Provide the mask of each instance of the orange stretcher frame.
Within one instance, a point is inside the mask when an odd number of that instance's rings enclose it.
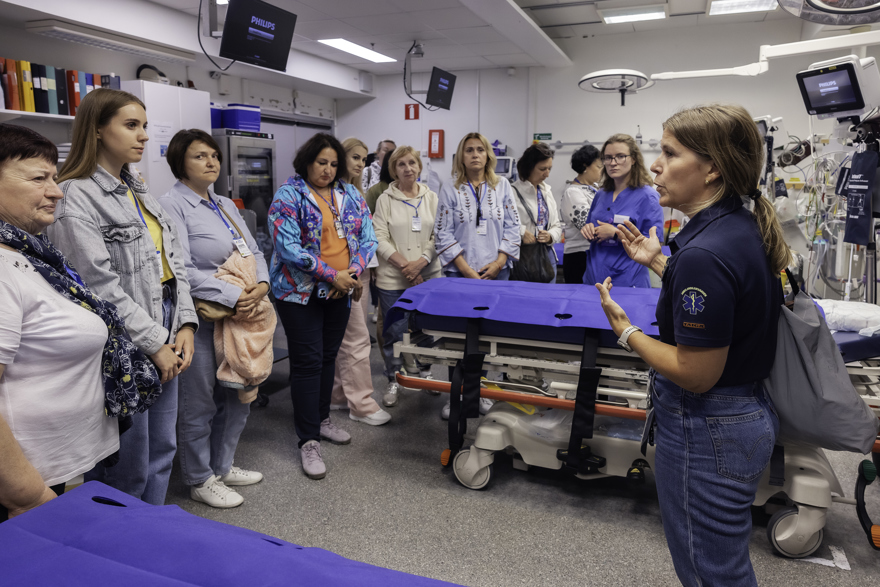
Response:
[[[520,392],[496,390],[481,387],[481,397],[495,400],[525,404],[543,407],[574,411],[576,401]],[[422,389],[446,393],[450,393],[452,383],[448,382],[406,376],[398,373],[396,377],[399,384],[405,388],[414,389]],[[646,410],[601,404],[597,403],[595,407],[595,414],[644,421],[646,420]],[[880,453],[880,438],[873,444],[872,453]]]

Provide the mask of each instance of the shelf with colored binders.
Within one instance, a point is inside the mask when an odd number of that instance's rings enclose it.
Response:
[[[66,123],[72,123],[76,117],[73,116],[31,112],[16,110],[9,110],[0,108],[0,122],[4,122],[16,119],[40,121]]]

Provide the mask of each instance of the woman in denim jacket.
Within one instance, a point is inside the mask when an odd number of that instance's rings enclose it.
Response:
[[[194,346],[193,338],[198,322],[190,295],[182,249],[173,222],[168,218],[131,165],[140,161],[145,147],[147,122],[144,104],[130,93],[100,88],[84,98],[74,123],[72,149],[58,180],[64,194],[56,209],[55,223],[46,230],[50,240],[61,250],[96,294],[117,306],[134,343],[152,359],[164,384],[161,396],[146,412],[133,416],[133,426],[120,437],[120,462],[110,469],[99,466],[87,475],[151,504],[163,506],[176,447],[177,375],[191,364]]]
[[[762,474],[770,459],[780,423],[763,385],[775,358],[778,317],[782,300],[778,273],[790,263],[790,254],[772,204],[756,188],[762,169],[762,140],[750,114],[741,106],[711,105],[683,110],[664,122],[660,156],[651,167],[661,204],[683,212],[691,219],[671,243],[672,256],[662,255],[656,225],[644,236],[630,220],[616,227],[616,234],[629,257],[663,277],[656,314],[661,340],[651,339],[634,326],[610,296],[611,278],[596,284],[608,319],[623,348],[635,352],[652,367],[651,397],[646,440],[656,442],[655,474],[664,530],[677,576],[685,587],[704,585],[740,587],[757,585],[747,548],[752,530],[751,506]],[[754,211],[745,208],[746,195]]]
[[[340,179],[348,177],[344,147],[331,135],[321,133],[314,136],[299,149],[293,162],[296,174],[278,189],[269,210],[269,220],[275,249],[270,269],[271,288],[278,302],[278,313],[287,334],[290,362],[291,395],[294,406],[294,419],[304,472],[312,479],[322,479],[327,472],[319,449],[321,438],[346,444],[351,438],[331,422],[329,416],[336,357],[347,326],[351,301],[358,302],[364,288],[358,281],[377,245],[368,206],[356,188]]]

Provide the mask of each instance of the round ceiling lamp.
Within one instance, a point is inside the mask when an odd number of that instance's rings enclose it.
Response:
[[[825,25],[860,25],[880,22],[880,0],[778,0],[779,5],[787,12],[801,19]]]
[[[654,81],[650,80],[647,75],[638,71],[625,69],[611,69],[593,72],[582,77],[578,84],[580,88],[586,91],[602,93],[615,92],[619,93],[621,97],[621,106],[625,106],[625,95],[636,93],[654,85]]]

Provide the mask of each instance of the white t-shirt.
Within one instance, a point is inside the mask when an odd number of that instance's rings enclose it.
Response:
[[[119,448],[118,421],[104,414],[104,394],[101,373],[102,352],[109,331],[101,318],[58,294],[21,253],[0,248],[0,363],[6,366],[0,381],[0,414],[6,421],[28,460],[38,471],[46,484],[52,486],[66,481],[93,468],[95,464]]]

